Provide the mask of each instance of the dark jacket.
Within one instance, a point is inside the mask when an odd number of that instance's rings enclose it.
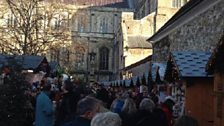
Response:
[[[124,121],[123,126],[166,126],[161,118],[153,112],[151,112],[144,110],[138,110],[137,112],[132,114],[132,116],[131,116],[126,120]],[[158,113],[159,115],[161,114],[159,113]]]
[[[72,121],[63,125],[64,126],[90,126],[91,120],[86,119],[82,117],[77,117]]]
[[[59,124],[60,124],[71,121],[73,119],[74,119],[75,116],[77,103],[79,99],[79,96],[75,93],[71,91],[72,92],[68,92],[64,94],[63,95],[62,101],[60,105],[59,106],[57,116],[56,123]]]

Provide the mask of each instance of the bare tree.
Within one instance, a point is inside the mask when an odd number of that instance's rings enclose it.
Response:
[[[8,10],[6,16],[5,22],[5,26],[1,26],[0,47],[3,53],[20,54],[26,54],[30,55],[45,54],[48,49],[53,47],[57,42],[57,44],[69,38],[69,30],[61,28],[65,17],[60,15],[61,11],[64,11],[63,7],[59,4],[55,3],[49,3],[46,5],[40,0],[5,0]],[[64,31],[67,30],[67,32]]]

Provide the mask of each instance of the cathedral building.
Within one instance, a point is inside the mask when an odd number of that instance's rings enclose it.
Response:
[[[166,1],[160,0],[84,0],[45,0],[39,2],[38,8],[40,13],[44,15],[42,18],[43,20],[39,24],[38,32],[47,33],[43,30],[51,31],[50,35],[42,39],[48,39],[53,41],[47,48],[48,51],[42,51],[40,55],[45,55],[48,59],[50,61],[58,62],[62,68],[63,68],[76,79],[87,83],[108,81],[118,79],[123,79],[124,68],[141,60],[153,54],[152,45],[145,41],[146,39],[153,35],[181,6],[187,0],[170,0]],[[1,17],[5,18],[10,23],[15,23],[10,19],[14,20],[13,16],[7,16],[6,14]]]

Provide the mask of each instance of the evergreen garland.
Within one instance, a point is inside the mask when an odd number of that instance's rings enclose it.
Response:
[[[138,76],[136,83],[136,86],[139,87],[140,87],[141,83],[140,84],[140,80]]]
[[[134,88],[134,83],[132,79],[131,80],[129,88],[130,86],[130,88]]]
[[[150,71],[149,71],[148,76],[147,80],[148,78],[149,91],[150,93],[153,88],[153,84],[154,84],[152,79],[152,75]]]
[[[143,82],[141,84],[145,86],[147,86],[146,83],[146,79],[144,73],[141,81]]]

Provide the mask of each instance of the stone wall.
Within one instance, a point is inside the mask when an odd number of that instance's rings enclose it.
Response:
[[[79,69],[83,69],[80,71],[87,71],[87,70],[91,72],[92,69],[94,69],[95,75],[89,77],[94,80],[97,81],[105,81],[111,78],[111,73],[114,72],[114,67],[115,67],[114,63],[119,59],[115,57],[114,47],[115,35],[118,31],[118,29],[117,29],[120,24],[122,11],[126,11],[113,8],[97,7],[99,8],[92,7],[88,7],[90,8],[81,8],[74,13],[72,22],[72,26],[73,44],[76,45],[82,46],[85,50],[85,52],[82,52],[82,56],[84,56],[84,60]],[[100,48],[103,48],[101,47],[106,47],[109,51],[109,64],[107,65],[110,67],[106,70],[100,70],[100,65],[99,67],[100,61]],[[90,53],[94,51],[95,55],[94,64],[91,62],[90,64]],[[77,64],[75,60],[72,63]],[[105,74],[101,72],[105,72],[107,74]]]
[[[153,60],[156,61],[166,61],[166,59],[168,52],[173,51],[207,51],[211,52],[220,38],[223,32],[224,26],[224,1],[222,0],[220,2],[206,11],[197,16],[183,25],[179,27],[172,32],[167,36],[158,41],[154,46],[154,53]]]
[[[158,62],[162,62],[167,60],[167,56],[169,53],[170,44],[170,40],[168,36],[166,37],[161,40],[163,42],[158,42],[154,45],[153,46],[153,52],[152,61]]]

